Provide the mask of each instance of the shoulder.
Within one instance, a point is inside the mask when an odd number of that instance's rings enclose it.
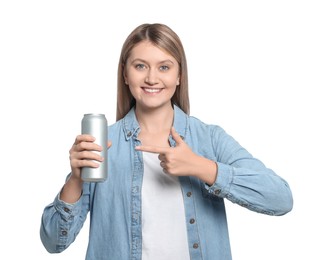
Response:
[[[225,132],[223,128],[220,126],[216,124],[210,123],[205,122],[198,118],[194,116],[188,116],[189,126],[191,128],[194,130],[195,129],[199,131],[203,131],[208,132],[213,135],[216,134]]]
[[[227,144],[235,142],[234,138],[228,133],[226,132],[224,128],[216,124],[208,123],[204,122],[196,117],[192,116],[189,116],[188,120],[189,124],[189,132],[190,134],[197,142],[202,143],[216,147]]]
[[[174,124],[182,133],[182,129],[188,129],[194,131],[209,131],[213,132],[216,131],[220,131],[222,128],[217,125],[213,124],[209,124],[192,115],[187,114],[178,107],[174,105]]]

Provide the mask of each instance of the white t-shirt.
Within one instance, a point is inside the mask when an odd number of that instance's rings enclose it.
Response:
[[[142,260],[185,260],[190,259],[188,245],[184,207],[181,186],[177,177],[164,173],[160,165],[158,154],[143,152],[144,166],[144,172],[142,190]]]

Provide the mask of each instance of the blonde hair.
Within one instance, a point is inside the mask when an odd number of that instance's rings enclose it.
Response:
[[[188,115],[190,108],[188,90],[188,79],[186,58],[183,46],[177,34],[167,26],[163,24],[155,23],[153,24],[143,24],[134,29],[123,44],[119,61],[118,67],[117,90],[117,110],[116,121],[117,121],[123,118],[135,104],[136,102],[130,91],[128,86],[125,84],[124,73],[124,68],[133,48],[139,43],[143,41],[149,41],[159,48],[167,52],[177,60],[179,67],[179,72],[180,84],[177,88],[175,93],[171,99],[172,103],[176,105]]]

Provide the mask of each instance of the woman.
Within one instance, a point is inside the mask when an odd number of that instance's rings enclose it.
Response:
[[[143,24],[136,28],[127,38],[122,48],[118,70],[117,122],[109,127],[109,149],[108,158],[101,158],[95,151],[101,151],[101,147],[94,143],[94,137],[87,135],[79,135],[70,151],[71,173],[62,189],[53,202],[45,208],[42,218],[41,235],[42,242],[48,251],[53,253],[63,251],[74,241],[90,211],[90,233],[86,259],[178,259],[182,260],[191,259],[231,259],[231,254],[225,209],[224,198],[256,212],[272,215],[282,215],[290,211],[293,205],[292,195],[288,183],[250,154],[220,127],[213,125],[208,125],[189,115],[189,105],[186,57],[180,39],[170,28],[162,24]],[[99,167],[92,159],[97,161],[108,160],[108,180],[102,183],[85,183],[81,180],[80,171],[82,166]]]

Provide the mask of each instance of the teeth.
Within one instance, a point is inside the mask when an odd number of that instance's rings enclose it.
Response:
[[[160,91],[160,89],[148,88],[144,88],[145,91],[151,93],[156,93]]]

